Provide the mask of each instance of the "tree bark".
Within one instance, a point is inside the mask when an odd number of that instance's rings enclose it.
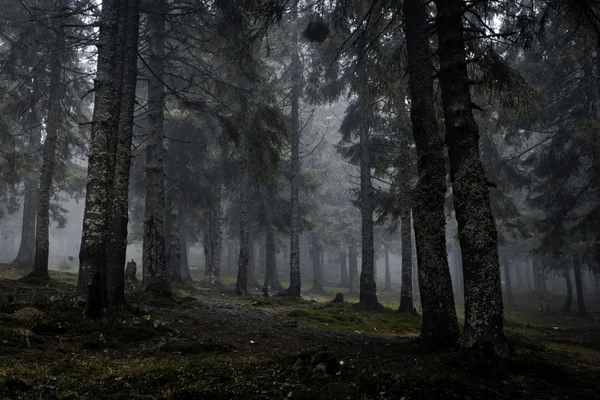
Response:
[[[324,294],[323,281],[322,256],[322,247],[318,237],[316,233],[311,233],[310,236],[311,242],[309,251],[312,260],[313,268],[313,285],[311,289],[311,294]]]
[[[249,273],[248,268],[250,256],[251,246],[249,232],[248,200],[250,187],[250,179],[247,173],[245,173],[242,178],[240,193],[240,247],[238,261],[238,272],[235,293],[242,296],[248,292],[248,283]]]
[[[36,236],[35,238],[36,226],[36,219],[38,200],[38,181],[32,177],[28,176],[25,180],[24,187],[23,213],[22,218],[21,240],[16,258],[11,264],[19,269],[32,270],[34,261]]]
[[[300,249],[300,214],[299,191],[300,169],[299,147],[300,139],[299,106],[299,101],[301,94],[301,85],[302,67],[299,55],[298,32],[297,26],[293,33],[291,68],[293,86],[291,90],[291,168],[290,179],[291,201],[290,240],[290,284],[286,294],[291,297],[301,297]],[[293,3],[292,14],[296,16],[298,9],[297,3]],[[294,23],[298,24],[297,17]]]
[[[185,207],[179,215],[180,223],[179,221],[180,231],[180,235],[181,263],[181,275],[183,284],[184,283],[193,281],[189,268],[188,255],[187,234],[187,230],[185,212]]]
[[[176,142],[170,142],[169,149],[168,176],[167,201],[166,223],[168,248],[166,249],[167,257],[167,269],[170,283],[182,283],[180,224],[181,220],[180,215],[183,204],[182,181],[181,171],[186,167],[182,164],[181,156],[182,148],[182,143]]]
[[[163,132],[164,118],[165,90],[163,80],[165,49],[165,19],[167,11],[167,5],[165,0],[154,0],[149,8],[148,24],[149,36],[149,46],[148,67],[149,71],[148,88],[148,121],[146,157],[146,194],[144,224],[143,257],[143,288],[147,292],[163,296],[170,296],[170,292],[166,262],[165,235],[165,190],[164,177],[165,173],[164,158]]]
[[[123,73],[121,89],[122,92],[117,137],[111,213],[110,234],[108,238],[107,265],[107,299],[109,307],[125,304],[125,289],[124,270],[126,258],[128,227],[129,193],[129,180],[131,160],[131,149],[133,133],[137,77],[137,59],[139,31],[139,16],[140,0],[132,0],[127,7],[124,50],[123,59]]]
[[[489,191],[479,153],[479,141],[478,126],[473,115],[462,21],[463,5],[461,1],[436,0],[437,12],[436,26],[438,35],[440,68],[440,83],[446,130],[446,140],[450,162],[450,175],[453,187],[454,200],[460,242],[463,258],[463,266],[465,285],[465,326],[461,339],[462,346],[467,349],[482,351],[492,349],[500,357],[508,356],[509,348],[503,329],[504,318],[498,252],[497,233],[490,206]]]
[[[433,74],[432,53],[429,43],[427,12],[424,1],[419,0],[405,0],[404,5],[404,17],[408,54],[409,88],[411,104],[411,116],[418,160],[419,180],[413,196],[413,206],[419,287],[422,310],[422,324],[421,337],[427,346],[438,348],[453,346],[458,338],[458,327],[450,274],[447,259],[445,237],[445,217],[444,210],[446,187],[446,169],[443,151],[444,143],[437,124],[433,91]]]
[[[572,285],[568,263],[563,261],[562,264],[563,274],[565,278],[566,284],[566,289],[567,291],[564,305],[563,306],[562,311],[567,312],[571,310],[573,294]]]
[[[535,290],[538,295],[539,299],[539,311],[543,314],[550,313],[550,308],[547,296],[546,273],[542,260],[534,260],[533,262],[535,278]]]
[[[49,238],[50,216],[49,211],[55,161],[58,138],[58,132],[61,122],[61,100],[64,84],[62,80],[63,64],[63,55],[65,43],[65,37],[59,19],[55,28],[55,35],[50,64],[49,107],[46,122],[46,137],[44,142],[41,172],[39,180],[39,187],[35,234],[35,253],[33,267],[30,275],[39,278],[49,279],[48,265],[49,249]],[[62,6],[60,0],[57,5]]]
[[[576,293],[578,306],[578,311],[577,315],[580,317],[586,317],[586,305],[585,307],[583,288],[581,276],[581,260],[579,254],[573,254],[573,262],[575,282]]]
[[[360,303],[370,308],[379,305],[376,292],[376,285],[374,273],[375,266],[374,253],[373,224],[373,191],[371,179],[370,158],[369,143],[370,125],[365,111],[361,111],[363,114],[359,133],[360,137],[360,204],[362,231],[362,265],[360,276],[360,294],[359,292]]]
[[[268,227],[266,232],[265,249],[265,281],[263,285],[263,290],[268,290],[269,288],[274,291],[279,292],[284,290],[278,275],[276,257],[276,249],[275,232],[272,227]]]
[[[401,218],[401,229],[402,251],[402,280],[400,304],[398,311],[401,312],[413,312],[414,309],[412,288],[413,284],[412,269],[412,250],[410,210],[405,210]]]
[[[346,251],[342,249],[342,250],[339,251],[340,271],[340,282],[339,287],[349,287],[348,275],[347,262],[347,256]]]
[[[504,270],[505,282],[505,288],[504,293],[506,298],[506,302],[509,307],[517,307],[515,302],[513,293],[512,282],[510,272],[510,262],[508,258],[505,253],[501,253],[500,256],[502,261],[501,263]]]
[[[385,272],[385,289],[386,291],[390,291],[392,290],[391,279],[390,267],[389,252],[389,247],[386,245],[384,245],[384,250]]]
[[[349,245],[348,249],[349,261],[349,289],[348,294],[352,294],[354,295],[358,294],[359,290],[359,282],[358,265],[356,245],[355,243]]]
[[[77,295],[90,299],[90,293],[95,299],[93,307],[88,303],[86,315],[95,318],[107,304],[106,282],[108,225],[110,209],[110,200],[113,193],[109,183],[113,179],[109,176],[111,169],[110,162],[112,157],[110,143],[115,134],[115,117],[117,113],[120,96],[115,82],[117,59],[119,16],[118,0],[103,1],[98,48],[98,64],[94,91],[95,97],[87,180],[85,206],[79,262],[79,272],[77,290]],[[90,285],[94,286],[91,294]]]

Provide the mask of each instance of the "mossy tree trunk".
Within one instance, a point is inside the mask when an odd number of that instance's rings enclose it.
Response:
[[[385,289],[386,291],[390,291],[392,290],[391,279],[390,267],[389,252],[389,247],[386,245],[384,245],[384,251],[385,273]]]
[[[409,89],[411,104],[411,117],[417,153],[419,180],[413,196],[413,209],[415,224],[415,236],[418,265],[418,273],[419,289],[423,314],[421,336],[426,345],[432,347],[444,347],[453,346],[458,338],[458,328],[451,279],[447,260],[445,236],[445,217],[444,208],[446,188],[446,169],[443,151],[444,143],[437,122],[433,90],[433,75],[432,52],[429,43],[426,2],[419,0],[404,0],[404,20],[408,53]]]
[[[240,185],[240,238],[239,236],[240,245],[238,261],[238,271],[235,292],[239,295],[245,295],[248,291],[248,287],[250,252],[252,251],[250,239],[249,214],[249,207],[248,203],[249,199],[250,183],[250,178],[246,172],[242,177]]]
[[[17,268],[27,270],[32,270],[34,261],[35,251],[35,245],[36,219],[38,200],[38,180],[32,176],[28,176],[25,180],[23,192],[23,209],[21,235],[21,240],[16,258],[11,264]]]
[[[180,216],[183,205],[182,172],[185,167],[182,162],[182,158],[181,154],[183,150],[181,142],[172,141],[169,146],[169,159],[167,172],[166,207],[167,211],[165,216],[166,220],[167,240],[168,246],[166,250],[167,256],[167,269],[170,283],[182,283],[181,255],[181,229],[180,224],[181,220]]]
[[[179,215],[180,240],[181,258],[181,274],[182,282],[190,282],[193,280],[190,272],[189,265],[188,252],[187,235],[187,231],[185,209],[185,205],[184,207]]]
[[[137,58],[139,31],[139,16],[140,0],[134,0],[129,2],[126,13],[125,26],[125,41],[124,45],[120,111],[118,125],[111,211],[110,232],[108,239],[107,264],[107,299],[109,307],[125,304],[125,289],[124,270],[126,259],[129,203],[128,199],[131,158],[131,152],[134,122],[135,103],[137,80]]]
[[[290,180],[291,200],[290,241],[290,283],[286,294],[291,297],[301,297],[300,249],[300,201],[299,196],[300,162],[299,152],[300,136],[299,107],[299,102],[302,90],[301,88],[302,66],[300,59],[299,52],[297,17],[296,16],[293,35],[291,67],[292,81],[293,85],[291,91],[291,167]],[[294,3],[292,10],[293,15],[297,15],[297,3]]]
[[[440,63],[439,76],[446,131],[446,140],[450,162],[450,175],[452,183],[456,216],[463,259],[463,267],[465,286],[465,325],[461,339],[461,345],[466,349],[480,351],[491,349],[499,356],[504,357],[508,355],[509,349],[503,328],[504,321],[497,234],[490,206],[489,191],[479,153],[479,129],[473,114],[462,20],[463,14],[463,1],[436,0],[437,13],[436,26],[438,37],[438,51]]]
[[[95,97],[88,165],[88,172],[81,244],[79,259],[79,270],[77,294],[92,301],[86,308],[86,316],[96,318],[107,304],[106,281],[108,227],[112,194],[111,162],[113,158],[111,145],[117,133],[118,114],[120,101],[120,78],[117,85],[118,34],[119,30],[119,0],[108,0],[103,2],[99,34],[97,72],[94,89]]]
[[[359,281],[357,253],[356,245],[357,244],[353,243],[348,246],[348,253],[349,275],[349,289],[348,293],[354,295],[358,294],[359,288]]]
[[[165,90],[163,78],[165,51],[165,22],[167,11],[167,5],[165,0],[154,0],[148,10],[149,54],[148,59],[148,120],[146,158],[146,191],[144,225],[143,256],[143,286],[145,291],[158,295],[165,296],[170,295],[170,290],[166,262],[165,223],[165,190],[164,177],[165,173],[164,156],[164,118]]]
[[[368,307],[374,307],[379,304],[376,291],[374,249],[373,220],[373,193],[369,144],[370,127],[369,118],[366,111],[361,111],[362,115],[361,127],[359,127],[360,177],[360,205],[362,232],[361,239],[362,237],[362,266],[360,274],[360,284],[359,293],[360,303]]]
[[[323,286],[323,274],[322,255],[323,251],[321,243],[317,234],[313,232],[310,235],[310,244],[309,251],[313,266],[313,285],[311,289],[311,293],[316,294],[324,294],[325,292]]]
[[[402,252],[402,279],[400,305],[398,311],[401,312],[412,312],[414,308],[413,301],[413,296],[412,253],[411,222],[410,213],[410,209],[405,209],[401,218],[401,230]]]

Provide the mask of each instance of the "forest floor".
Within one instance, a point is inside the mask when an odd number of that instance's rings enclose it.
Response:
[[[129,308],[97,321],[82,319],[83,304],[73,298],[76,274],[53,272],[50,284],[19,281],[17,272],[5,271],[0,276],[0,399],[376,399],[600,399],[600,315],[598,307],[585,319],[566,313],[553,313],[542,317],[536,314],[533,299],[518,296],[519,308],[506,311],[507,331],[515,355],[502,362],[467,357],[459,352],[423,353],[418,344],[420,317],[395,313],[397,293],[380,293],[386,307],[374,313],[358,308],[351,297],[343,304],[329,303],[339,289],[330,287],[331,295],[317,297],[307,294],[302,301],[254,295],[237,297],[227,282],[220,288],[206,289],[196,284],[175,288],[173,299],[147,299],[137,287],[127,291]]]

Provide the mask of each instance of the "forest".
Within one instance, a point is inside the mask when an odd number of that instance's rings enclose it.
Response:
[[[600,1],[589,0],[0,0],[0,399],[600,399]]]

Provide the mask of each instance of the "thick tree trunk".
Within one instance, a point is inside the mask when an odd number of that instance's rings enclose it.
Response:
[[[248,283],[249,273],[248,269],[250,258],[250,252],[254,250],[251,247],[249,227],[248,202],[250,186],[250,179],[248,175],[244,174],[241,184],[240,193],[240,247],[238,261],[238,272],[235,292],[239,295],[245,295],[248,291]]]
[[[458,338],[458,328],[451,279],[447,259],[445,237],[445,217],[444,210],[446,187],[446,169],[443,151],[444,143],[437,122],[433,92],[433,74],[432,53],[429,44],[426,3],[420,0],[405,0],[404,5],[404,20],[408,53],[409,83],[411,106],[411,117],[418,159],[419,180],[413,196],[413,207],[418,271],[419,289],[423,314],[421,336],[427,346],[438,347],[454,346]]]
[[[581,317],[586,317],[586,305],[585,307],[583,288],[581,276],[581,260],[579,254],[573,254],[573,262],[575,282],[576,293],[578,306],[578,311],[577,315]]]
[[[150,6],[148,19],[149,41],[149,47],[148,66],[149,70],[148,87],[148,121],[146,157],[146,194],[144,224],[143,257],[143,285],[144,291],[163,296],[170,296],[170,291],[166,264],[165,233],[165,190],[164,177],[165,173],[164,158],[164,134],[163,130],[164,118],[165,90],[163,80],[165,49],[165,22],[167,7],[165,0],[154,0]]]
[[[61,100],[64,84],[62,80],[63,64],[63,56],[65,37],[59,24],[55,29],[54,49],[53,47],[50,64],[49,107],[46,122],[46,137],[44,142],[41,173],[40,175],[35,233],[35,254],[33,268],[30,276],[49,279],[48,267],[49,247],[49,238],[50,216],[49,212],[56,152],[58,137],[58,132],[61,122]]]
[[[467,349],[480,350],[493,349],[497,355],[504,357],[508,355],[509,349],[503,329],[503,307],[497,243],[497,233],[490,206],[489,191],[479,153],[479,141],[478,126],[473,116],[462,21],[463,3],[459,1],[436,0],[437,14],[438,51],[440,62],[440,83],[446,130],[446,140],[450,162],[450,175],[453,187],[454,201],[460,242],[463,258],[463,266],[465,285],[465,326],[461,339],[462,346]]]
[[[374,271],[375,267],[374,252],[373,225],[373,191],[371,179],[369,143],[370,124],[368,122],[366,112],[364,112],[360,129],[360,205],[362,228],[362,265],[360,276],[360,303],[368,307],[374,307],[379,305],[377,297]]]
[[[535,289],[537,294],[539,298],[539,313],[545,314],[550,312],[550,308],[547,296],[546,275],[545,268],[541,259],[539,260],[534,260],[533,263],[535,278]]]
[[[573,295],[572,284],[568,262],[562,261],[562,265],[563,275],[565,279],[566,283],[566,289],[567,291],[564,305],[563,306],[562,311],[567,312],[571,311],[572,301]]]
[[[293,85],[291,91],[291,171],[290,175],[291,205],[290,236],[290,284],[286,294],[291,297],[301,297],[300,249],[300,205],[299,200],[300,161],[299,154],[300,134],[299,111],[299,101],[302,91],[300,85],[302,73],[302,67],[299,56],[298,33],[296,28],[293,34],[291,69]],[[297,3],[293,4],[292,13],[297,16]]]
[[[414,309],[412,288],[413,284],[412,267],[412,250],[410,210],[405,210],[401,218],[401,229],[402,251],[402,280],[400,304],[398,311],[401,312],[413,312]]]
[[[515,307],[516,305],[514,298],[513,292],[512,283],[510,272],[510,263],[509,259],[505,253],[501,253],[500,255],[502,262],[501,262],[504,272],[504,277],[505,287],[504,292],[506,300],[507,306],[511,307]]]
[[[385,272],[385,289],[386,291],[390,291],[392,290],[391,279],[390,267],[389,252],[389,247],[386,245],[384,245],[384,250]]]
[[[107,245],[109,215],[113,191],[110,185],[112,168],[110,164],[112,158],[110,145],[112,138],[116,135],[115,116],[118,112],[120,96],[115,79],[116,75],[119,16],[119,1],[115,0],[103,1],[98,49],[98,64],[94,90],[95,96],[93,121],[91,135],[90,154],[88,160],[88,173],[86,189],[86,196],[81,245],[79,257],[79,270],[77,294],[89,300],[94,299],[86,308],[86,316],[96,318],[107,304],[106,293]]]
[[[133,0],[127,8],[126,28],[126,40],[124,44],[122,90],[117,139],[111,211],[110,234],[108,238],[107,267],[107,299],[109,307],[125,304],[125,289],[124,270],[126,258],[128,227],[128,216],[129,204],[128,200],[130,167],[131,163],[131,149],[133,133],[137,76],[137,59],[139,28],[139,16],[140,0]]]
[[[348,250],[349,274],[349,289],[348,294],[352,294],[354,295],[358,294],[359,290],[359,281],[357,253],[356,244],[352,243],[354,244],[349,245]]]
[[[339,287],[349,287],[348,273],[347,264],[347,256],[346,251],[342,249],[342,250],[339,251],[340,273],[340,282]]]
[[[11,265],[19,269],[29,270],[30,271],[33,267],[35,252],[35,246],[36,218],[38,202],[38,181],[32,177],[27,177],[24,184],[24,189],[23,212],[22,219],[21,240],[16,258]]]

